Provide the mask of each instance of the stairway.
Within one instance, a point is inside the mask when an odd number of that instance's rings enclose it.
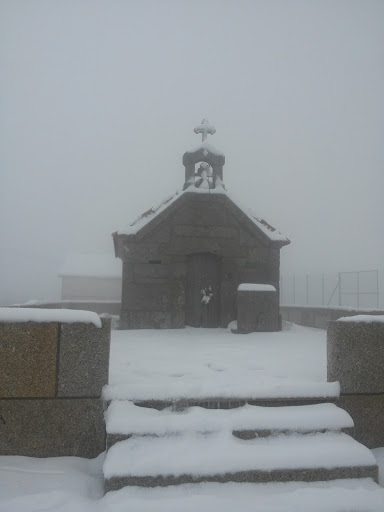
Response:
[[[262,401],[260,406],[255,400],[251,406],[246,399],[217,401],[207,399],[199,401],[200,407],[192,400],[170,404],[162,403],[135,403],[124,400],[113,400],[106,411],[107,453],[104,465],[105,491],[117,490],[127,486],[152,487],[204,482],[240,482],[255,483],[300,481],[313,482],[341,479],[372,478],[377,482],[378,470],[375,459],[370,450],[353,439],[353,421],[347,413],[332,403],[313,403],[309,400],[303,401],[304,405],[290,405],[293,401],[276,400],[272,402]]]

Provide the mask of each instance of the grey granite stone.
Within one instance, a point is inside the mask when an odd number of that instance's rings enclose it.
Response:
[[[56,390],[56,378],[58,331],[58,323],[45,323],[26,322],[22,323],[0,323],[0,398],[23,397],[54,397]]]
[[[108,434],[107,432],[106,439],[106,448],[107,450],[116,443],[119,442],[126,440],[132,437],[132,434]]]
[[[158,329],[166,329],[183,328],[185,325],[185,318],[184,311],[166,312],[168,311],[122,311],[120,318],[119,327],[121,329],[143,329],[147,328]]]
[[[355,426],[354,433],[354,438],[371,449],[384,446],[384,394],[379,394],[375,395],[341,395],[339,400],[338,405],[349,413],[354,421]]]
[[[288,406],[311,405],[322,403],[335,403],[337,400],[328,397],[322,398],[305,397],[299,398],[259,398],[255,399],[243,397],[234,397],[230,398],[216,397],[196,398],[191,397],[187,398],[182,398],[174,400],[148,400],[136,401],[134,405],[161,410],[170,406],[175,410],[182,410],[187,408],[196,406],[208,409],[232,409],[241,407],[247,404],[252,405],[256,405],[262,407],[279,407]]]
[[[298,432],[303,435],[306,434],[323,433],[331,431],[330,429],[310,429],[304,430],[296,428],[297,429],[264,429],[242,430],[235,430],[231,433],[239,439],[248,440],[267,437],[276,435],[285,434],[292,434],[292,432]],[[354,432],[354,427],[348,428],[336,429],[337,432],[343,432],[349,435],[353,436]]]
[[[69,324],[61,324],[58,387],[58,397],[100,397],[103,385],[108,384],[110,339],[111,323],[110,318],[102,318],[102,328],[98,328],[90,324],[77,323]]]
[[[327,335],[327,367],[328,381],[340,381],[341,393],[384,393],[384,372],[383,368],[384,356],[384,323],[375,322],[371,323],[335,321],[329,324]]]
[[[195,475],[185,474],[178,476],[169,475],[167,476],[150,476],[138,477],[134,476],[116,477],[105,480],[105,492],[118,490],[125,486],[135,486],[148,487],[176,485],[189,483],[212,482],[224,483],[229,482],[252,483],[286,482],[293,481],[324,481],[349,478],[373,478],[377,483],[378,479],[378,470],[377,466],[366,466],[362,467],[351,467],[304,469],[293,469],[266,471],[245,471],[233,473],[210,475]]]
[[[289,242],[276,242],[270,239],[225,194],[198,194],[186,192],[164,209],[135,234],[129,235],[114,233],[116,256],[123,260],[123,283],[120,322],[120,328],[169,328],[184,327],[185,313],[187,301],[193,295],[192,288],[186,289],[187,259],[194,254],[206,254],[215,255],[218,259],[219,275],[218,298],[219,306],[215,324],[224,327],[237,317],[237,287],[240,282],[261,282],[273,284],[278,292],[279,280],[279,255],[281,246]],[[277,312],[277,325],[274,329],[280,328]]]
[[[158,280],[151,278],[145,283],[136,284],[132,283],[127,287],[125,296],[123,300],[124,309],[130,311],[172,311],[184,304],[184,286],[177,280]]]
[[[259,331],[275,331],[279,330],[279,300],[277,292],[265,291],[238,291],[237,300],[237,333],[247,333]]]
[[[74,456],[92,458],[105,450],[105,430],[102,401],[97,399],[50,399],[0,400],[0,455],[17,455],[37,457]]]

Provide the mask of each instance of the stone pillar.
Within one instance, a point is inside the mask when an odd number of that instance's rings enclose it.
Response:
[[[384,446],[384,321],[375,320],[375,317],[359,316],[329,323],[327,335],[327,381],[339,381],[341,387],[340,406],[350,413],[355,423],[355,438],[370,448]]]
[[[19,455],[37,457],[76,456],[93,458],[105,449],[105,429],[101,396],[103,386],[108,383],[110,336],[111,324],[110,318],[102,318],[102,328],[96,327],[91,323],[64,323],[53,321],[42,323],[38,322],[0,323],[0,455]]]
[[[265,284],[258,284],[244,283],[239,285],[237,297],[237,333],[262,332],[279,331],[279,298],[275,288],[271,285]]]

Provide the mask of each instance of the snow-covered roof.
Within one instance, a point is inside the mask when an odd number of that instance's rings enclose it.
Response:
[[[205,141],[203,142],[202,142],[197,146],[192,149],[189,150],[185,153],[194,153],[201,150],[204,152],[204,150],[210,153],[219,156],[223,156],[224,158],[224,153],[213,146],[206,141]]]
[[[127,226],[118,230],[116,234],[125,235],[133,235],[135,234],[163,211],[178,199],[183,193],[183,191],[176,191],[173,195],[169,196],[162,201],[156,206],[152,207],[144,212]]]
[[[197,188],[192,186],[184,191],[180,190],[168,197],[156,206],[151,208],[143,213],[127,226],[122,228],[117,231],[117,235],[136,235],[139,231],[184,194],[189,194],[193,193],[200,194],[218,194],[225,195],[257,226],[271,241],[282,242],[284,245],[290,243],[289,239],[283,235],[263,219],[256,216],[256,214],[250,209],[245,208],[240,205],[237,200],[234,200],[222,186],[213,189]]]
[[[268,236],[271,240],[276,241],[284,242],[286,244],[290,243],[290,240],[278,231],[266,221],[262,218],[257,217],[255,213],[252,209],[248,208],[244,209],[240,207],[238,203],[235,203],[253,222],[256,225]]]
[[[109,253],[72,253],[67,256],[64,264],[59,274],[60,277],[70,276],[77,277],[88,277],[111,278],[121,278],[122,274],[122,263],[120,259],[114,257],[114,255]]]
[[[0,309],[0,322],[7,323],[22,323],[31,321],[40,323],[44,322],[76,323],[91,323],[100,328],[102,325],[99,315],[93,312],[80,310],[58,309],[23,308],[16,308],[5,307]]]

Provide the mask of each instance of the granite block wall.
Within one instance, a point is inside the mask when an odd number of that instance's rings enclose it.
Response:
[[[311,306],[289,305],[291,306],[280,305],[280,312],[282,319],[303,326],[327,329],[330,322],[335,321],[339,318],[347,316],[354,316],[360,314],[366,314],[373,315],[384,314],[384,310],[366,310],[368,309],[361,310],[341,307],[321,306]]]
[[[101,394],[102,388],[108,381],[109,357],[111,319],[102,317],[102,327],[98,328],[90,323],[60,323],[56,322],[40,323],[31,322],[13,323],[0,323],[0,455],[19,455],[39,457],[56,456],[68,456],[95,457],[105,449],[105,432]]]
[[[370,448],[374,448],[384,446],[384,322],[356,322],[351,319],[351,321],[335,321],[330,323],[327,332],[327,375],[328,381],[339,381],[341,387],[340,406],[350,413],[355,423],[355,438]]]

